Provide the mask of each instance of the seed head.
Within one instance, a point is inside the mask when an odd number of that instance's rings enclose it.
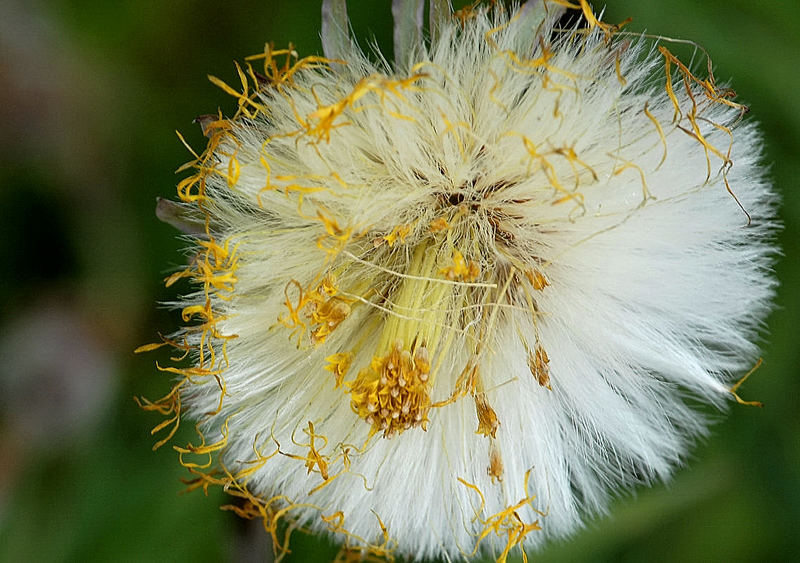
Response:
[[[209,146],[185,167],[190,173],[178,186],[179,204],[159,203],[159,216],[181,227],[192,239],[193,259],[167,283],[187,277],[193,285],[179,306],[187,326],[167,340],[187,360],[165,370],[181,378],[168,396],[142,406],[169,416],[159,428],[173,434],[182,415],[197,422],[200,444],[176,448],[199,488],[218,483],[240,500],[230,508],[245,517],[262,517],[279,553],[288,550],[288,531],[298,528],[331,535],[348,549],[375,556],[470,556],[485,550],[503,562],[512,549],[570,533],[620,489],[668,476],[707,425],[686,398],[722,405],[738,396],[732,382],[754,362],[756,329],[768,311],[775,283],[770,272],[775,197],[759,165],[759,136],[730,89],[681,63],[666,40],[653,42],[600,21],[585,1],[533,0],[514,10],[478,5],[452,13],[447,0],[430,1],[430,28],[423,31],[423,0],[393,1],[395,63],[370,60],[351,39],[344,0],[323,2],[323,57],[270,47],[237,67],[241,86],[210,80],[239,101],[236,115],[200,118]],[[572,9],[581,20],[559,18]]]

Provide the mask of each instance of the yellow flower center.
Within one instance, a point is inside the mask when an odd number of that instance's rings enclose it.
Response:
[[[355,379],[347,383],[351,400],[351,408],[372,427],[372,433],[382,432],[387,437],[414,427],[426,428],[428,411],[431,407],[430,391],[436,374],[431,367],[431,358],[439,346],[443,333],[451,330],[454,299],[463,294],[463,288],[442,274],[440,261],[447,255],[440,244],[428,238],[415,248],[403,277],[391,297],[391,312],[385,320],[375,353],[368,367],[361,370]],[[451,338],[447,338],[441,353],[445,353]]]
[[[350,384],[351,406],[356,413],[372,426],[373,433],[380,431],[387,437],[413,427],[419,426],[425,429],[427,421],[427,414],[430,408],[429,383],[430,364],[427,348],[423,346],[417,346],[413,353],[397,341],[390,353],[383,357],[374,357],[369,367],[361,371],[355,381]]]

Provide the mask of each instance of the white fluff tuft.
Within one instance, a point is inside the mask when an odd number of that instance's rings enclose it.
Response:
[[[533,4],[541,17],[514,19],[499,11],[483,10],[437,22],[435,43],[404,43],[403,63],[392,69],[373,63],[345,37],[341,20],[326,45],[347,61],[299,65],[289,80],[266,85],[238,117],[228,121],[200,167],[204,192],[199,206],[209,220],[208,237],[237,257],[230,284],[221,289],[209,282],[180,306],[210,306],[214,330],[187,329],[186,338],[207,365],[208,346],[215,346],[216,377],[195,377],[180,390],[185,408],[210,442],[227,439],[218,456],[231,475],[255,467],[236,478],[258,500],[283,495],[272,508],[291,506],[287,519],[355,547],[384,545],[383,523],[395,553],[416,557],[471,555],[475,548],[502,558],[507,547],[538,547],[548,538],[572,533],[586,516],[605,510],[610,496],[631,486],[668,477],[709,422],[689,404],[698,400],[722,407],[736,397],[729,389],[755,362],[757,337],[775,289],[771,265],[775,196],[760,167],[760,134],[722,89],[687,81],[673,61],[674,101],[664,86],[665,54],[643,39],[608,34],[599,28],[554,29],[556,18]],[[419,384],[433,406],[419,411],[428,423],[388,433],[359,413],[353,382],[372,382],[369,365],[391,351],[389,329],[413,357],[422,345],[430,348],[430,380]],[[329,358],[352,352],[352,362],[337,388]],[[314,297],[296,313],[306,327],[292,325],[291,308],[302,304],[301,295]],[[510,531],[538,521],[515,542]],[[338,513],[343,517],[341,528],[322,518]],[[494,415],[500,426],[475,432]],[[431,257],[433,266],[420,266],[414,256]],[[343,313],[326,317],[324,308],[337,306]],[[254,449],[269,460],[254,465]],[[309,421],[316,436],[311,448]]]

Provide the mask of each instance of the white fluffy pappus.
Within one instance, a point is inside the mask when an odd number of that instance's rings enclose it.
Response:
[[[487,552],[503,562],[510,551],[571,533],[622,489],[669,476],[708,423],[689,403],[700,400],[720,407],[738,398],[734,385],[758,357],[755,342],[775,289],[772,267],[775,196],[760,165],[760,137],[729,90],[687,68],[665,47],[598,21],[586,2],[531,1],[512,11],[493,6],[452,12],[447,0],[430,2],[430,29],[422,30],[424,0],[395,1],[395,64],[369,59],[350,36],[344,0],[323,3],[323,57],[300,58],[292,50],[268,50],[239,69],[242,90],[211,79],[240,102],[236,116],[201,118],[210,146],[186,167],[195,171],[179,185],[180,204],[160,203],[160,216],[194,235],[191,265],[168,280],[191,279],[197,287],[179,304],[188,327],[165,341],[192,358],[192,367],[161,368],[182,376],[170,395],[142,406],[169,415],[170,438],[183,414],[197,422],[202,441],[177,448],[199,487],[219,483],[241,500],[234,510],[247,517],[262,517],[280,552],[288,548],[282,526],[329,534],[351,551],[369,555],[461,558]],[[558,18],[570,7],[583,9],[583,19],[561,29]]]

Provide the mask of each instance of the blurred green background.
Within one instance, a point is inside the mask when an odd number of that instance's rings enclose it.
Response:
[[[257,561],[269,558],[267,541],[257,526],[220,511],[221,493],[180,495],[182,471],[169,447],[153,453],[149,429],[159,419],[136,408],[132,396],[158,397],[169,389],[168,379],[154,370],[154,355],[133,356],[132,349],[177,325],[177,315],[155,304],[175,296],[160,283],[168,270],[181,262],[181,242],[154,217],[155,196],[174,196],[175,168],[190,157],[173,133],[177,128],[198,149],[205,144],[192,118],[219,108],[231,115],[236,102],[206,81],[207,72],[236,83],[233,61],[261,51],[266,40],[282,47],[292,40],[301,55],[319,53],[319,1],[193,1],[4,0],[0,5],[0,408],[3,448],[0,458],[0,561]],[[764,129],[766,160],[783,199],[781,243],[784,255],[776,267],[782,284],[764,348],[765,363],[743,389],[744,397],[764,401],[765,409],[733,407],[672,483],[620,499],[609,517],[591,522],[583,533],[533,556],[532,561],[780,561],[800,559],[800,367],[797,323],[800,319],[800,200],[791,196],[800,176],[800,14],[796,0],[757,3],[749,0],[609,0],[604,20],[614,23],[633,16],[629,29],[697,40],[711,52],[719,81],[730,79]],[[389,51],[391,32],[389,0],[350,0],[350,10],[362,45],[372,35]],[[330,561],[337,548],[298,536],[290,561]]]

